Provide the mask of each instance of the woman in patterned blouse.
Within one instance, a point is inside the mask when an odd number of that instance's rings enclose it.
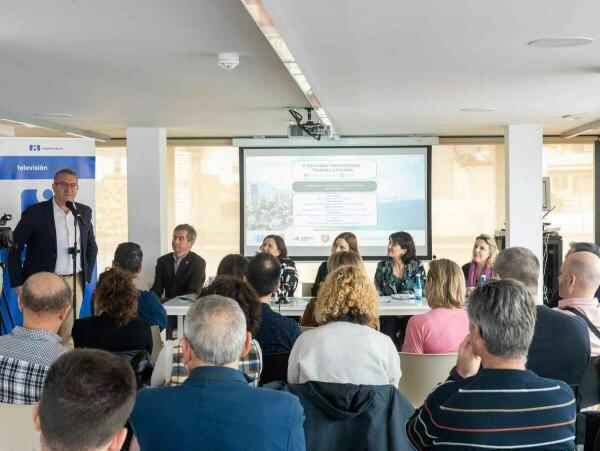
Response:
[[[298,276],[295,264],[295,262],[288,258],[288,251],[284,239],[278,235],[266,235],[260,248],[260,252],[271,254],[278,259],[281,265],[280,283],[280,287],[277,292],[277,300],[282,300],[285,296],[290,297],[294,295],[294,292],[298,284]]]
[[[375,276],[375,285],[380,295],[385,296],[414,291],[414,283],[418,274],[421,278],[421,286],[424,287],[426,275],[422,262],[416,258],[415,244],[412,237],[409,233],[400,231],[390,235],[387,250],[387,257],[378,263]]]

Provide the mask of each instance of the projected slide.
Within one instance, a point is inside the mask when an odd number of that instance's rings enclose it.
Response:
[[[243,219],[243,253],[253,256],[267,234],[278,234],[284,237],[291,257],[327,257],[336,234],[350,230],[357,235],[361,252],[365,256],[381,257],[385,255],[389,234],[403,229],[414,237],[418,255],[428,255],[428,239],[427,147],[396,148],[314,148],[242,149],[243,193],[242,211]]]

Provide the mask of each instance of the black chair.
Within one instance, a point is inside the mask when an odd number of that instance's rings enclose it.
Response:
[[[600,404],[600,380],[598,376],[599,372],[598,373],[600,362],[600,356],[596,356],[591,358],[584,374],[583,379],[576,392],[577,398],[578,410],[584,408]]]
[[[263,355],[263,366],[259,382],[259,386],[275,381],[280,381],[287,382],[287,374],[288,362],[290,353],[280,353],[274,354]]]
[[[600,451],[600,411],[589,411],[585,412],[577,413],[576,424],[576,438],[575,442],[577,451]]]

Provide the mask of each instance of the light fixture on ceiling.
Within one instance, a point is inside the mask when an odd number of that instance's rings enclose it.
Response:
[[[73,114],[68,113],[64,113],[56,112],[54,113],[35,113],[34,115],[35,117],[48,118],[71,118]]]
[[[582,114],[567,114],[560,117],[564,120],[570,121],[574,121],[582,119],[585,116]]]
[[[528,45],[533,47],[552,48],[572,47],[586,45],[594,42],[594,38],[584,37],[554,37],[552,38],[543,38],[530,41]]]
[[[568,139],[578,136],[585,133],[600,129],[600,119],[595,121],[591,122],[575,128],[566,131],[561,133],[561,137]]]
[[[497,108],[485,107],[475,107],[471,108],[464,108],[459,111],[465,112],[472,113],[482,113],[495,112]]]
[[[223,69],[229,71],[234,70],[239,64],[239,55],[234,52],[222,52],[217,54],[217,65]]]

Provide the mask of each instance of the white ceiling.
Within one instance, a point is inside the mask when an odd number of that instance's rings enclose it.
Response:
[[[543,124],[545,134],[557,134],[565,130],[600,118],[600,2],[596,0],[424,0],[414,1],[380,0],[373,2],[361,0],[263,0],[267,10],[312,86],[338,132],[343,135],[411,134],[458,135],[501,134],[505,124]],[[595,38],[596,42],[585,47],[552,49],[528,47],[527,43],[533,39],[557,36],[585,36]],[[493,107],[499,111],[491,113],[463,113],[460,108]],[[572,122],[561,120],[561,115],[584,113],[585,119]]]
[[[379,0],[373,3],[362,0],[262,0],[340,135],[393,135],[404,134],[467,135],[500,134],[505,124],[542,123],[546,134],[556,134],[600,117],[600,2],[596,0],[423,0],[417,1]],[[52,122],[122,138],[128,126],[166,126],[169,137],[284,135],[289,116],[283,107],[308,105],[306,100],[239,0],[106,0],[98,3],[81,0],[23,0],[3,3],[0,12],[0,110],[22,118],[41,113],[71,113],[72,118],[41,118]],[[532,39],[554,36],[590,36],[598,41],[585,47],[565,49],[530,48],[525,44]],[[241,53],[241,64],[235,71],[226,72],[216,66],[216,52],[229,50]],[[493,107],[499,110],[492,113],[462,113],[460,108]],[[582,120],[567,123],[559,116],[576,113],[586,114]]]
[[[125,127],[144,126],[167,127],[168,136],[226,136],[285,135],[289,115],[284,107],[292,105],[304,106],[308,103],[239,0],[105,0],[98,2],[79,0],[21,0],[14,2],[4,2],[0,8],[0,110],[22,118],[46,113],[70,113],[72,118],[42,118],[48,121],[119,137],[125,136]],[[216,53],[229,50],[240,52],[240,67],[228,73],[216,66]]]

